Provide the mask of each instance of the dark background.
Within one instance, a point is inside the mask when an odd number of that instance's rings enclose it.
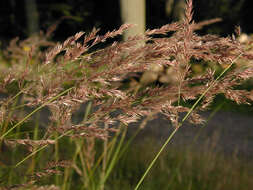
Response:
[[[81,31],[89,31],[94,27],[101,28],[101,33],[118,28],[121,24],[119,0],[37,0],[36,2],[39,15],[39,29],[44,31],[62,17],[67,16],[72,18],[65,19],[60,23],[57,29],[53,34],[52,39],[55,40],[63,40],[69,36]],[[232,34],[234,31],[235,26],[240,25],[244,33],[253,33],[252,16],[253,11],[250,0],[194,0],[194,20],[197,21],[219,17],[223,19],[223,22],[212,25],[203,29],[200,33],[206,33],[206,32],[218,34],[224,36]],[[22,39],[28,37],[27,25],[25,9],[25,0],[0,0],[0,39],[3,47],[11,39],[18,36]],[[146,0],[146,24],[149,29],[160,27],[165,24],[172,22],[172,18],[167,16],[165,12],[165,0]]]

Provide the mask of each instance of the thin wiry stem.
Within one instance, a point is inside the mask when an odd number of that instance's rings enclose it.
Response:
[[[241,54],[237,56],[226,69],[223,70],[223,71],[213,82],[203,93],[197,100],[179,124],[173,131],[167,139],[166,141],[161,148],[152,161],[137,184],[134,190],[138,190],[139,187],[142,183],[146,176],[149,172],[151,168],[152,168],[156,161],[167,145],[171,140],[174,135],[175,135],[178,130],[182,125],[185,120],[189,117],[192,112],[196,107],[198,104],[209,90],[214,86],[215,82],[219,80],[224,74],[224,73],[228,71],[235,62],[235,61],[239,59],[239,57],[243,54]]]
[[[20,121],[11,128],[0,137],[0,140],[3,140],[5,136],[6,136],[13,130],[17,127],[19,126],[25,121],[29,118],[35,113],[40,110],[47,105],[57,99],[61,96],[65,94],[74,88],[75,87],[72,87],[62,92],[56,96],[52,98],[51,99],[40,106],[32,111],[31,113],[26,116]]]
[[[22,164],[22,163],[28,159],[42,150],[48,146],[48,144],[45,145],[37,149],[23,159],[15,165],[15,168]],[[74,131],[70,130],[66,132],[59,136],[55,139],[53,140],[57,141],[63,137],[71,133],[72,132]]]

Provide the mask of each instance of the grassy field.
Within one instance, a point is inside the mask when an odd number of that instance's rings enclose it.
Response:
[[[253,172],[252,174],[253,164],[252,160],[249,162],[242,158],[238,158],[237,156],[227,155],[221,152],[216,152],[214,146],[211,150],[209,144],[200,145],[201,151],[197,148],[190,145],[182,147],[168,147],[166,151],[161,156],[145,180],[140,189],[151,190],[156,189],[167,190],[172,189],[178,190],[185,189],[189,190],[202,189],[209,190],[218,189],[249,190],[253,188]],[[138,180],[150,163],[156,153],[160,148],[151,137],[143,140],[143,143],[131,147],[129,151],[126,154],[119,162],[109,181],[108,188],[106,189],[122,189],[126,190],[134,188]]]
[[[197,189],[203,189],[207,190],[218,189],[245,190],[249,190],[253,188],[253,161],[235,154],[226,154],[215,149],[219,149],[213,140],[197,146],[194,143],[183,146],[169,146],[162,154],[144,181],[140,189],[151,190],[158,188],[162,190],[177,189],[179,190],[184,189],[192,190]],[[75,159],[76,166],[72,169],[68,168],[63,169],[59,167],[58,170],[63,173],[58,173],[53,168],[44,171],[44,163],[56,155],[55,148],[49,147],[37,155],[30,161],[26,161],[21,168],[13,169],[5,167],[2,162],[0,174],[3,180],[8,180],[11,184],[20,183],[23,179],[24,175],[23,171],[25,170],[28,178],[32,176],[27,175],[34,167],[41,168],[41,173],[38,172],[33,178],[37,178],[37,186],[44,186],[50,184],[60,185],[63,184],[70,189],[86,189],[83,182],[89,183],[89,189],[97,189],[100,177],[102,168],[99,168],[91,175],[89,181],[78,168],[82,168],[82,159]],[[161,146],[156,139],[149,135],[137,141],[133,141],[131,145],[124,154],[120,156],[104,188],[110,190],[119,189],[126,190],[133,189],[150,163],[154,156]],[[66,160],[74,160],[75,148],[74,142],[70,142],[66,139],[62,139],[59,143],[59,147],[57,155],[60,158]],[[17,162],[24,156],[26,151],[19,148],[9,150],[6,149],[5,156],[5,163]],[[99,155],[103,154],[103,146],[100,140],[95,143],[96,154],[95,159],[99,160]],[[69,179],[65,182],[67,175]],[[128,140],[126,139],[125,145]]]

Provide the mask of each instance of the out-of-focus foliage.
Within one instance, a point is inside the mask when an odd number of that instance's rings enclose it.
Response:
[[[60,21],[56,31],[55,32],[53,38],[55,40],[61,40],[80,31],[90,31],[94,27],[99,28],[103,28],[101,32],[105,32],[113,29],[121,25],[120,16],[119,3],[111,0],[107,1],[93,0],[74,0],[76,1],[68,0],[36,0],[38,12],[40,20],[39,21],[40,29],[45,31],[49,27],[59,21]],[[27,25],[25,15],[24,0],[4,0],[0,2],[0,23],[1,27],[0,36],[0,41],[3,41],[5,47],[7,46],[9,41],[18,35],[22,39],[23,39],[29,36],[26,30]]]
[[[241,14],[243,10],[242,11],[243,4],[248,0],[212,0],[210,1],[198,0],[193,1],[195,8],[195,19],[196,21],[218,17],[223,19],[223,22],[217,24],[212,26],[202,32],[209,32],[224,35],[233,33],[234,28],[236,24],[241,26],[243,18],[242,19],[242,14]]]
[[[40,29],[45,30],[50,26],[64,17],[65,19],[61,20],[53,38],[55,40],[62,40],[71,35],[80,31],[90,31],[93,27],[102,28],[101,34],[109,30],[113,30],[121,25],[120,10],[119,1],[111,0],[104,1],[98,0],[45,0],[36,0],[40,20],[39,21]],[[214,33],[222,35],[225,35],[233,33],[235,25],[241,25],[243,32],[252,33],[253,31],[253,27],[251,23],[252,13],[250,4],[250,0],[212,0],[208,1],[204,0],[195,0],[193,1],[195,9],[194,20],[197,21],[218,17],[222,18],[223,22],[213,25],[202,31],[202,33]],[[3,41],[5,47],[7,46],[7,42],[17,36],[23,39],[27,37],[27,22],[25,16],[24,0],[2,0],[0,3],[0,23],[1,27],[0,36],[0,41]],[[146,0],[146,18],[147,28],[156,28],[173,21],[173,14],[170,15],[166,14],[166,2],[170,0]],[[176,7],[178,1],[174,0],[174,7]]]

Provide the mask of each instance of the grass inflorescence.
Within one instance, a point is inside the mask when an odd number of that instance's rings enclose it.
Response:
[[[249,89],[245,90],[238,87],[253,76],[252,59],[252,39],[242,44],[237,39],[241,32],[236,27],[236,33],[231,37],[221,37],[209,34],[200,36],[195,31],[209,24],[221,21],[217,19],[196,23],[192,19],[192,1],[188,0],[185,12],[185,19],[181,22],[177,22],[165,25],[158,29],[148,30],[142,35],[130,37],[125,41],[115,41],[110,45],[99,49],[99,45],[131,28],[130,24],[124,24],[117,30],[108,32],[104,35],[98,35],[99,29],[94,29],[88,34],[80,32],[70,37],[60,44],[48,40],[48,33],[35,36],[23,41],[16,39],[12,40],[1,56],[0,75],[0,165],[0,184],[8,188],[21,188],[70,189],[74,187],[78,189],[105,189],[107,180],[117,162],[126,150],[129,144],[124,142],[126,127],[131,123],[138,122],[142,117],[152,118],[159,113],[163,114],[170,121],[176,132],[186,119],[195,124],[201,124],[204,120],[198,112],[208,110],[216,95],[221,94],[238,104],[250,104],[253,99],[253,91]],[[128,79],[130,75],[139,76],[136,80]],[[185,118],[181,122],[178,116],[185,113]],[[45,119],[43,110],[50,114]],[[131,81],[126,86],[123,81]],[[79,116],[75,120],[75,115],[80,112]],[[142,184],[142,179],[135,188]]]

